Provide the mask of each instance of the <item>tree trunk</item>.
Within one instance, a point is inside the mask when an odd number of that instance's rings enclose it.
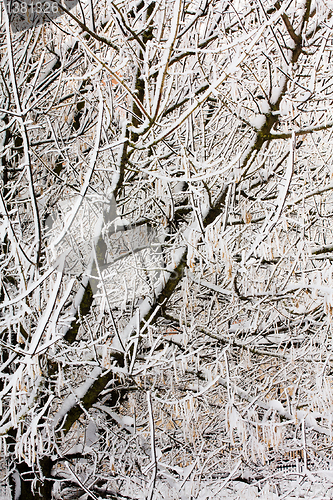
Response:
[[[52,490],[54,481],[51,477],[52,461],[49,457],[45,457],[39,462],[44,476],[44,482],[38,481],[32,492],[32,483],[35,475],[32,469],[24,462],[16,464],[16,469],[11,474],[9,480],[12,500],[51,500],[52,496]]]

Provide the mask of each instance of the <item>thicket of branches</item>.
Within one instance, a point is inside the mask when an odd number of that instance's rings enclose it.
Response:
[[[24,31],[14,31],[4,4],[1,11],[0,116],[1,171],[0,438],[5,480],[14,499],[87,498],[229,498],[238,483],[266,495],[270,491],[282,498],[305,489],[313,493],[319,484],[327,494],[331,485],[328,473],[332,447],[332,391],[333,237],[330,223],[333,214],[332,125],[332,3],[327,1],[192,1],[169,0],[130,2],[79,1],[74,10]]]

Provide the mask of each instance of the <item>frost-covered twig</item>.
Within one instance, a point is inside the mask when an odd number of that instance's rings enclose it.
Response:
[[[34,185],[32,166],[31,154],[29,140],[26,123],[25,124],[26,116],[26,111],[22,110],[21,101],[17,84],[17,80],[13,52],[9,16],[7,12],[7,8],[3,9],[5,20],[8,57],[8,61],[13,91],[17,112],[17,119],[20,125],[23,144],[24,156],[22,166],[26,168],[32,207],[33,207],[35,238],[34,244],[37,248],[36,255],[36,264],[39,265],[42,241],[41,240],[41,223]]]
[[[149,492],[147,496],[147,500],[152,500],[154,493],[155,486],[157,477],[157,459],[156,455],[155,432],[155,425],[153,412],[151,396],[151,392],[149,390],[147,393],[148,412],[149,416],[150,433],[151,439],[151,462],[150,466],[153,468],[153,472],[149,488]]]
[[[271,409],[276,411],[279,415],[292,423],[299,421],[304,420],[306,427],[314,430],[319,433],[329,436],[331,435],[331,431],[328,429],[317,424],[316,422],[317,414],[316,416],[309,412],[305,412],[302,410],[297,410],[295,415],[290,414],[283,406],[280,402],[276,400],[272,400],[265,402],[256,397],[250,396],[247,392],[235,385],[231,383],[231,388],[236,395],[252,404],[254,404],[265,410]],[[218,382],[227,389],[228,385],[227,380],[221,377]]]

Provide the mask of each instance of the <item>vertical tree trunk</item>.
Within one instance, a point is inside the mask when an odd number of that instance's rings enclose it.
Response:
[[[52,490],[54,481],[51,477],[52,461],[50,457],[45,457],[39,462],[45,478],[43,484],[39,481],[32,492],[32,482],[34,478],[34,471],[24,462],[16,464],[16,468],[10,476],[9,481],[11,492],[11,496],[12,500],[51,500],[52,496]]]
[[[53,463],[52,459],[49,457],[44,457],[39,460],[39,465],[44,477],[44,482],[38,481],[34,486],[34,491],[32,491],[32,486],[35,475],[33,468],[29,467],[24,461],[20,462],[16,461],[14,466],[13,460],[10,465],[12,470],[9,479],[9,483],[12,500],[51,500],[52,496],[52,490],[54,481],[51,474]],[[9,434],[8,442],[8,448],[9,456],[13,456],[17,437],[16,429],[12,429]]]

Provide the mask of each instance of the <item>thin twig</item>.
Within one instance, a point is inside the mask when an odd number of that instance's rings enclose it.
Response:
[[[151,443],[151,464],[153,467],[153,473],[150,484],[149,491],[147,496],[147,500],[152,500],[156,482],[157,476],[157,460],[156,456],[155,433],[155,426],[153,412],[151,396],[151,392],[149,390],[147,393],[147,398],[149,418],[150,427]]]

